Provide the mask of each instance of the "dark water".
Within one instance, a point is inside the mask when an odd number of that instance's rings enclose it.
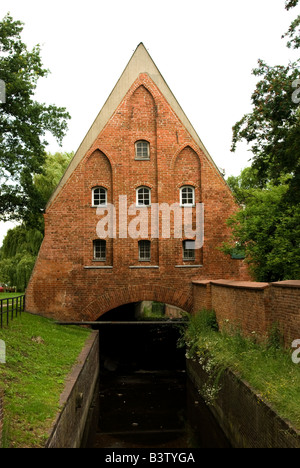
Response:
[[[141,325],[102,325],[100,329],[100,348],[101,366],[99,383],[89,421],[89,429],[85,443],[85,448],[111,448],[116,449],[139,448],[229,448],[229,444],[211,413],[186,375],[185,366],[185,352],[177,347],[179,332],[177,327]]]

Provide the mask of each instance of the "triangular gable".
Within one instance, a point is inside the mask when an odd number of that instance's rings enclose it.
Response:
[[[196,143],[216,169],[220,175],[220,172],[187,117],[173,94],[161,74],[144,45],[140,42],[117,83],[82,142],[70,163],[65,173],[49,201],[46,208],[49,208],[53,201],[56,197],[94,142],[116,110],[121,103],[131,86],[141,73],[145,73],[149,75],[189,133]]]

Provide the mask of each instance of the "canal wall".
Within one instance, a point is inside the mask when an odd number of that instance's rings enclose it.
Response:
[[[0,390],[0,449],[2,446],[2,442],[3,430],[4,418],[3,401],[3,392],[4,391]]]
[[[285,281],[273,283],[251,282],[246,282],[226,280],[202,280],[204,281],[193,281],[193,311],[195,313],[203,309],[214,310],[221,330],[225,327],[231,326],[238,329],[246,336],[253,336],[254,331],[258,339],[264,340],[268,335],[273,324],[277,324],[283,337],[285,346],[290,348],[293,341],[300,338],[300,281]]]
[[[280,418],[276,412],[251,388],[249,384],[242,380],[232,372],[228,370],[222,374],[218,385],[219,389],[213,401],[208,405],[227,438],[230,442],[233,448],[300,448],[300,432],[293,428],[289,422]],[[190,378],[201,396],[201,393],[205,400],[205,386],[211,385],[208,375],[199,363],[191,360],[187,360],[187,371]]]
[[[67,379],[64,391],[61,396],[60,401],[61,412],[57,416],[49,435],[45,448],[80,448],[92,400],[99,376],[99,335],[98,331],[93,331],[87,341],[76,363]]]

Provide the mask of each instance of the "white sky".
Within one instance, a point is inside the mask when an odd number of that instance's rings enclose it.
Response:
[[[233,125],[246,113],[251,110],[250,98],[258,79],[250,75],[260,57],[270,65],[285,64],[296,58],[296,53],[286,48],[286,41],[280,38],[300,10],[295,8],[288,12],[284,8],[285,0],[154,0],[145,3],[140,0],[53,0],[49,2],[38,0],[0,0],[0,20],[9,11],[14,19],[24,22],[23,40],[30,48],[41,43],[43,63],[52,73],[40,81],[36,98],[41,102],[66,107],[72,118],[69,124],[69,130],[61,148],[52,140],[47,151],[76,151],[116,83],[138,44],[143,42],[167,83],[217,165],[226,171],[226,177],[239,174],[242,169],[249,165],[248,161],[251,156],[244,145],[239,145],[236,154],[230,152]],[[0,245],[9,225],[0,224]]]

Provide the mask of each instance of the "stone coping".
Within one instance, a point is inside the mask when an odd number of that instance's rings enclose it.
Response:
[[[269,283],[259,282],[242,281],[238,281],[219,279],[221,280],[207,280],[193,281],[193,284],[198,285],[205,285],[210,284],[216,286],[228,287],[233,288],[253,289],[258,290],[263,290],[269,287]]]
[[[221,279],[217,280],[203,279],[205,280],[193,280],[191,283],[195,285],[206,286],[209,284],[219,286],[230,287],[234,288],[255,289],[262,290],[260,289],[265,289],[271,286],[278,287],[287,288],[291,288],[300,289],[300,280],[288,280],[277,282],[268,283],[264,282],[239,281]]]
[[[300,280],[288,280],[284,281],[271,283],[273,285],[271,286],[286,288],[296,288],[300,289]]]

